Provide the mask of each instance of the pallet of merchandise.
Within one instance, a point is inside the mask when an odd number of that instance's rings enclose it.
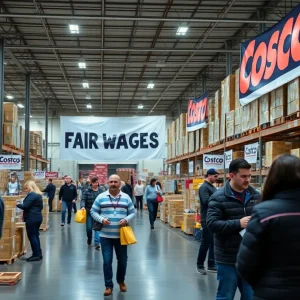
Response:
[[[291,113],[291,114],[286,116],[285,119],[285,121],[292,121],[296,120],[300,118],[300,111],[296,111],[298,112]]]
[[[0,285],[7,285],[12,286],[16,284],[21,280],[22,274],[21,272],[1,272],[0,275]]]
[[[163,202],[160,207],[160,220],[165,223],[168,223],[168,206],[167,202]]]
[[[181,215],[175,215],[169,216],[169,226],[173,228],[181,228],[183,220],[183,214]]]
[[[188,235],[193,235],[194,231],[195,221],[195,213],[184,213],[183,228],[183,232]]]
[[[43,208],[42,213],[43,219],[42,223],[40,227],[40,230],[47,231],[49,228],[49,209],[48,200],[47,198],[43,198]]]
[[[18,222],[16,223],[15,232],[15,254],[16,254],[18,258],[23,257],[27,252],[27,250],[28,240],[26,232],[25,222]]]

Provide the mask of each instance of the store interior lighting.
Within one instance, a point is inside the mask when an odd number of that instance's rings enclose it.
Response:
[[[86,94],[86,95],[85,99],[90,100],[91,99],[91,95],[90,94]]]
[[[89,83],[86,81],[85,80],[82,84],[83,88],[89,88]]]
[[[86,67],[86,63],[84,61],[80,61],[79,63],[78,61],[78,67],[81,69],[85,69]]]
[[[24,105],[22,103],[18,103],[17,106],[20,108],[24,108]]]
[[[14,99],[14,97],[13,96],[9,94],[9,95],[6,96],[6,98],[10,100]]]
[[[76,24],[69,24],[69,28],[71,33],[74,34],[79,34],[79,26]]]
[[[149,83],[147,87],[149,89],[153,89],[155,85],[154,83]]]
[[[139,104],[138,107],[138,109],[143,109],[144,106],[141,104]]]
[[[176,34],[176,35],[183,36],[185,35],[188,30],[188,27],[186,26],[180,26],[177,31]]]
[[[91,104],[87,104],[87,108],[90,109],[92,108],[92,105]]]
[[[32,115],[30,115],[30,118],[32,118]],[[26,116],[25,113],[24,116]]]

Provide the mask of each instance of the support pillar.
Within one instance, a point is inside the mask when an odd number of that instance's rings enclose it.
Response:
[[[232,74],[232,52],[226,52],[226,76],[230,76],[228,75]],[[226,41],[226,42],[225,46],[226,50],[230,50],[232,49],[232,45],[231,41]]]
[[[258,25],[258,30],[259,34],[260,34],[266,31],[266,24],[260,23]],[[265,15],[266,15],[264,10],[259,10],[258,12],[258,16],[259,20],[265,20]]]
[[[45,101],[45,157],[47,161],[48,158],[48,125],[49,109],[49,101],[47,98]]]
[[[206,76],[204,75],[203,74],[201,78],[202,80],[202,93],[203,95],[206,91]]]
[[[29,163],[30,157],[29,153],[30,141],[30,80],[30,74],[26,74],[25,85],[26,83],[25,92],[25,147],[24,152],[25,156],[24,157],[24,171],[29,171]]]
[[[4,86],[4,58],[5,54],[4,49],[5,40],[4,39],[0,39],[0,124],[4,123],[3,122],[3,112]],[[0,154],[2,153],[3,137],[3,131],[2,126],[1,124],[0,137]]]

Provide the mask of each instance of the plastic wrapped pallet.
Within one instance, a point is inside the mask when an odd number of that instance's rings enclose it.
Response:
[[[15,249],[16,255],[21,256],[22,256],[26,253],[27,249],[28,240],[26,236],[26,232],[25,223],[23,222],[18,222],[20,223],[16,223],[15,238]]]
[[[259,124],[262,125],[270,122],[270,95],[269,93],[259,98]]]
[[[222,113],[220,120],[220,140],[224,140],[225,138],[226,121],[226,117],[225,114]]]
[[[176,129],[176,140],[179,140],[180,138],[180,120],[178,117],[176,120],[176,127],[175,125]]]
[[[200,149],[202,149],[208,147],[208,137],[209,139],[208,132],[208,128],[203,128],[199,131],[201,131],[200,144]]]
[[[227,113],[230,111],[234,110],[235,106],[235,76],[233,75],[228,75],[221,83],[221,98],[222,114]]]
[[[227,113],[226,114],[226,136],[229,137],[233,136],[234,134],[234,127],[235,111],[233,110]]]
[[[171,155],[173,159],[174,158],[176,157],[176,142],[173,142],[172,145],[171,149],[172,153]]]
[[[195,133],[195,151],[199,151],[200,149],[200,143],[201,135],[200,130],[196,130]]]
[[[3,142],[4,144],[13,146],[17,147],[17,143],[18,127],[16,124],[10,123],[3,123]]]
[[[184,224],[183,231],[187,234],[192,235],[194,231],[195,218],[195,214],[193,213],[184,213]]]
[[[250,128],[250,104],[248,104],[243,106],[242,115],[242,132],[248,131]]]
[[[293,149],[290,151],[291,155],[294,155],[300,158],[300,148],[295,148],[297,149]]]
[[[296,78],[296,79],[288,83],[287,92],[287,115],[289,115],[299,111],[300,109],[300,78]]]
[[[215,119],[214,124],[214,143],[218,142],[220,139],[220,121],[219,119]]]
[[[14,103],[8,102],[4,102],[3,105],[3,118],[4,116],[3,122],[5,123],[9,123],[17,125],[18,123],[18,108]]]
[[[169,159],[173,158],[172,155],[172,145],[170,144],[168,144],[167,154],[167,158]]]
[[[235,110],[239,108],[241,105],[240,106],[239,93],[239,74],[240,69],[237,69],[235,72]]]
[[[189,132],[188,136],[189,142],[189,147],[188,152],[190,153],[194,153],[195,151],[195,132]]]
[[[182,140],[183,140],[183,154],[188,154],[189,152],[189,135],[185,135],[187,136],[184,136]]]
[[[271,91],[270,108],[270,122],[272,122],[279,118],[286,116],[287,110],[287,86],[285,85]]]
[[[214,111],[215,109],[215,118],[213,119],[219,119],[221,116],[221,90],[219,90],[215,92]]]
[[[237,135],[242,133],[242,117],[243,107],[241,106],[234,111],[235,116],[234,125],[234,134]]]
[[[209,125],[209,145],[213,144],[214,142],[214,122],[210,122]]]
[[[215,99],[209,99],[208,104],[208,118],[209,122],[213,122],[215,119]]]
[[[259,123],[259,100],[257,99],[250,103],[250,118],[249,125],[250,129],[252,129],[256,127],[258,127]]]
[[[173,121],[171,125],[171,135],[172,139],[176,140],[176,121]]]
[[[182,113],[180,116],[180,130],[179,134],[180,132],[180,137],[182,137],[186,136],[187,132],[186,131],[186,125],[187,113]]]

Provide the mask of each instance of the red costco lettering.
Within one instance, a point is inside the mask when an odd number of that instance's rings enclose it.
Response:
[[[288,67],[291,59],[295,62],[300,62],[300,14],[298,14],[297,18],[293,17],[289,18],[285,23],[282,30],[277,30],[270,36],[269,40],[263,41],[256,45],[256,40],[252,40],[247,46],[243,55],[240,67],[240,93],[245,94],[249,91],[250,83],[254,87],[258,86],[262,80],[270,80],[274,74],[276,67],[283,73]],[[252,60],[251,68],[246,66]]]
[[[188,112],[188,122],[187,120],[188,125],[190,125],[196,123],[200,123],[204,121],[205,121],[206,114],[207,108],[207,101],[208,101],[207,97],[196,103],[192,100],[189,101]]]

